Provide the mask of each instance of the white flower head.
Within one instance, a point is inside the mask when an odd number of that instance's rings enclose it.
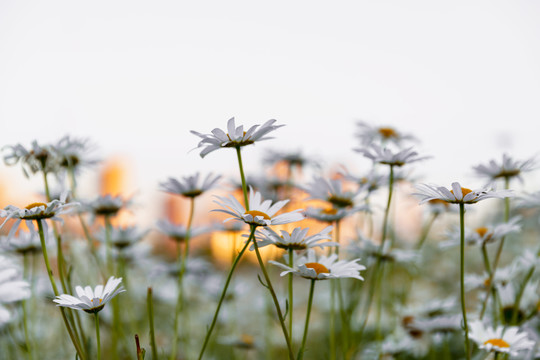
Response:
[[[29,298],[31,294],[30,285],[27,281],[21,279],[21,275],[19,270],[15,264],[10,261],[7,257],[0,255],[0,304],[9,303],[22,300]]]
[[[498,326],[497,328],[487,327],[481,322],[483,321],[475,320],[469,325],[470,331],[469,336],[473,341],[477,343],[480,349],[484,349],[490,352],[493,351],[501,353],[509,354],[512,356],[517,356],[520,351],[532,349],[534,341],[529,340],[526,332],[519,332],[519,327],[507,327],[506,329],[502,326]]]
[[[159,220],[156,225],[159,231],[170,237],[172,239],[177,242],[182,242],[186,240],[187,234],[187,226],[180,224],[175,224],[167,220]],[[190,232],[190,238],[195,237],[204,233],[211,231],[211,227],[191,227]]]
[[[225,220],[225,222],[233,219],[238,221],[242,221],[248,224],[256,226],[264,226],[285,224],[302,220],[306,217],[301,213],[302,209],[298,209],[293,211],[275,216],[275,214],[285,206],[289,200],[285,200],[279,201],[273,204],[271,200],[262,200],[261,194],[255,191],[250,186],[249,203],[249,212],[231,195],[224,197],[216,196],[217,200],[213,201],[224,209],[215,209],[211,211],[222,212],[233,216]]]
[[[215,176],[211,173],[206,176],[201,183],[200,174],[198,172],[194,175],[190,176],[186,176],[179,180],[171,177],[166,182],[160,183],[160,190],[164,191],[171,194],[180,195],[190,198],[194,198],[202,194],[216,185],[217,181],[222,177],[219,175]]]
[[[533,171],[536,167],[536,159],[532,158],[522,161],[515,160],[506,154],[503,154],[502,160],[499,164],[496,160],[490,160],[488,164],[482,164],[472,167],[478,175],[486,177],[493,181],[499,178],[503,178],[507,179],[516,178],[523,182],[522,173]]]
[[[4,249],[9,252],[13,252],[21,254],[33,254],[38,253],[42,251],[41,246],[40,237],[37,232],[27,231],[19,231],[18,234],[14,234],[10,237],[2,237],[0,240],[0,246]]]
[[[440,186],[429,184],[419,184],[415,186],[418,192],[413,194],[419,196],[421,199],[420,204],[424,203],[431,200],[437,199],[456,204],[472,204],[490,198],[500,198],[513,197],[513,192],[510,190],[496,190],[485,188],[473,190],[461,187],[457,181],[452,184],[452,190]]]
[[[196,148],[202,148],[200,155],[203,158],[208,154],[221,148],[238,148],[255,143],[255,142],[269,139],[271,138],[266,136],[270,132],[285,125],[273,125],[277,120],[269,120],[262,125],[255,125],[244,131],[243,125],[236,127],[234,117],[227,122],[227,132],[224,131],[218,128],[213,129],[211,134],[202,134],[193,130],[190,132],[202,139]]]
[[[123,207],[129,203],[129,200],[124,200],[120,195],[114,196],[109,194],[101,196],[86,204],[86,208],[96,215],[111,216],[116,215]]]
[[[338,260],[338,254],[333,254],[329,256],[317,256],[313,249],[309,249],[305,255],[295,259],[294,267],[290,267],[281,263],[274,261],[269,262],[285,270],[279,275],[284,276],[290,273],[309,279],[316,280],[322,280],[338,278],[353,278],[361,280],[365,280],[360,275],[360,271],[365,270],[365,267],[357,262],[361,259],[355,259],[351,261],[343,260]]]
[[[35,229],[32,221],[49,219],[55,221],[63,222],[63,219],[59,215],[71,212],[73,208],[78,206],[78,203],[64,203],[68,193],[64,193],[60,199],[55,199],[48,203],[34,202],[21,209],[13,205],[9,205],[2,210],[0,210],[0,218],[5,218],[4,222],[0,225],[0,229],[4,226],[9,219],[16,219],[15,223],[12,226],[8,236],[10,238],[14,235],[21,221],[25,221],[30,231],[35,233]],[[42,222],[45,234],[49,233],[48,232],[47,222],[43,221]]]
[[[323,241],[331,239],[332,226],[328,226],[318,233],[308,236],[307,235],[309,228],[305,228],[297,227],[290,233],[284,230],[280,230],[281,235],[269,228],[258,229],[255,235],[259,247],[263,247],[269,245],[273,245],[279,248],[284,249],[303,250],[315,247],[339,246],[338,243],[330,241]]]
[[[359,211],[369,211],[369,206],[365,205],[362,205],[349,209],[329,207],[323,208],[318,208],[308,207],[305,212],[306,217],[314,219],[321,222],[333,223],[334,222],[339,221]]]
[[[405,134],[392,127],[386,126],[379,127],[370,125],[363,121],[358,121],[357,124],[358,128],[358,132],[356,134],[362,145],[369,145],[375,141],[381,144],[388,143],[393,143],[397,145],[401,144],[404,140],[417,140],[414,136],[409,134]]]
[[[400,167],[406,164],[423,160],[427,159],[429,157],[419,157],[417,152],[413,150],[413,146],[402,150],[394,151],[389,148],[381,146],[375,143],[373,143],[367,147],[361,148],[357,148],[353,150],[362,154],[366,157],[371,159],[373,162],[387,165]]]
[[[77,297],[71,296],[73,295],[63,294],[58,296],[53,300],[58,306],[67,307],[78,310],[82,310],[88,313],[96,313],[102,310],[105,305],[113,298],[120,293],[126,291],[122,286],[118,287],[123,279],[121,278],[116,278],[112,275],[108,280],[105,286],[99,285],[93,289],[89,286],[87,286],[83,289],[80,285],[76,287]]]
[[[98,160],[88,158],[88,154],[93,148],[93,146],[88,138],[76,138],[66,135],[60,139],[57,143],[52,146],[58,158],[58,165],[63,168],[78,170],[83,167],[97,164]]]
[[[38,172],[48,173],[55,172],[59,167],[58,158],[55,153],[54,148],[50,145],[41,146],[35,140],[31,143],[31,147],[27,149],[20,144],[12,146],[6,146],[2,149],[7,149],[9,152],[4,157],[5,164],[10,166],[19,163],[21,163],[24,175],[28,178],[30,174],[34,174]]]
[[[315,176],[312,182],[301,188],[312,196],[308,199],[318,199],[326,201],[330,203],[337,208],[349,208],[354,206],[354,200],[359,194],[359,190],[355,191],[344,191],[341,180],[335,179],[326,179],[319,176]]]
[[[492,225],[479,227],[472,229],[468,227],[465,227],[465,243],[468,245],[476,245],[481,246],[481,245],[494,242],[510,234],[518,232],[521,230],[521,226],[518,222],[522,219],[519,217],[515,217],[506,222],[504,222]],[[461,233],[460,229],[456,226],[447,233],[448,241],[442,242],[438,245],[442,248],[455,246],[459,246]]]
[[[140,241],[148,234],[149,230],[142,230],[135,226],[119,227],[112,226],[110,230],[110,239],[113,246],[120,250],[131,246]],[[105,243],[107,239],[106,229],[104,227],[97,235],[97,239]]]

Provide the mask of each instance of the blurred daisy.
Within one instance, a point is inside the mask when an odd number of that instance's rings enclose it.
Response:
[[[481,321],[477,320],[470,323],[470,339],[476,342],[480,349],[484,349],[489,352],[494,351],[500,353],[508,354],[511,356],[517,356],[520,351],[529,350],[535,345],[534,341],[529,340],[527,333],[523,332],[520,333],[518,327],[508,327],[498,326],[497,328],[487,327]]]
[[[330,203],[337,208],[349,208],[353,206],[355,198],[359,195],[359,191],[345,191],[342,185],[342,181],[337,179],[330,179],[328,180],[319,176],[313,178],[312,182],[300,188],[310,194],[309,199],[318,199],[326,201]]]
[[[11,166],[21,162],[24,175],[28,178],[30,174],[34,174],[38,172],[49,173],[55,172],[58,168],[58,159],[51,145],[42,146],[37,143],[37,141],[33,141],[29,150],[20,144],[12,146],[6,146],[2,149],[7,149],[8,153],[4,157],[4,161],[6,165]]]
[[[381,261],[386,261],[405,264],[411,264],[416,262],[419,260],[420,256],[417,251],[411,250],[392,248],[390,243],[385,243],[382,252],[379,244],[376,244],[371,240],[358,233],[358,239],[350,244],[347,248],[347,251],[353,256],[376,258],[380,258]]]
[[[342,169],[344,170],[340,172],[346,180],[354,182],[360,187],[358,191],[361,192],[366,192],[368,195],[382,187],[387,185],[388,181],[388,176],[379,174],[373,170],[368,173],[364,176],[357,176],[350,173],[347,169]]]
[[[234,117],[227,122],[227,132],[224,131],[218,128],[213,129],[211,134],[202,134],[193,130],[190,132],[202,139],[196,148],[203,148],[199,156],[204,157],[208,154],[220,148],[238,148],[255,143],[255,142],[269,139],[271,138],[266,136],[270,132],[285,125],[272,125],[277,121],[272,119],[260,126],[255,124],[246,131],[245,132],[243,126],[236,127]]]
[[[171,177],[166,182],[160,183],[160,190],[164,191],[171,194],[180,195],[191,198],[195,198],[215,186],[217,182],[221,177],[220,175],[215,176],[211,173],[206,176],[203,181],[200,178],[200,173],[196,173],[195,175],[183,177],[180,181]]]
[[[427,159],[429,157],[419,157],[417,152],[411,147],[401,150],[395,152],[388,148],[382,147],[377,144],[373,143],[365,148],[357,148],[353,150],[362,154],[366,157],[371,159],[373,162],[383,164],[400,167],[406,164],[423,160]]]
[[[98,163],[98,161],[93,159],[89,159],[87,155],[93,149],[88,138],[74,138],[67,135],[59,140],[53,147],[57,157],[59,166],[68,169],[72,169],[77,171],[83,167],[94,165]]]
[[[284,230],[280,230],[281,235],[269,228],[264,228],[256,231],[255,238],[257,239],[259,248],[269,245],[273,245],[279,248],[284,249],[302,250],[315,247],[339,246],[339,243],[328,241],[322,241],[331,239],[332,235],[330,234],[333,228],[332,226],[328,226],[318,233],[307,237],[307,234],[310,228],[303,228],[297,227],[290,233]]]
[[[359,211],[368,210],[370,207],[363,205],[365,206],[359,206],[349,209],[340,209],[332,207],[320,208],[308,207],[305,212],[306,217],[314,219],[321,222],[333,223],[334,222],[339,221]]]
[[[374,142],[385,143],[391,142],[399,145],[402,142],[406,140],[416,140],[416,138],[409,134],[404,134],[400,132],[396,129],[392,127],[379,127],[370,125],[363,121],[357,121],[358,130],[356,136],[360,141],[362,145],[369,145]]]
[[[481,245],[494,242],[508,235],[521,231],[521,225],[517,223],[522,219],[519,217],[515,217],[506,222],[493,225],[480,227],[473,229],[466,227],[464,236],[466,245]],[[460,231],[459,227],[455,227],[450,231],[448,232],[447,236],[450,240],[439,243],[439,247],[444,248],[454,246],[458,246],[460,243]]]
[[[493,181],[499,178],[503,178],[507,179],[516,178],[523,182],[522,173],[533,171],[536,167],[535,159],[533,158],[523,161],[518,161],[513,159],[504,153],[500,164],[496,160],[492,160],[487,164],[482,164],[472,167],[479,176],[486,177]]]
[[[120,250],[128,247],[138,242],[144,238],[148,234],[149,230],[140,230],[137,226],[117,227],[112,226],[110,233],[110,239],[113,246]],[[103,227],[100,232],[96,235],[97,239],[105,243],[107,236],[106,231]]]
[[[108,280],[105,286],[99,285],[93,289],[89,286],[87,286],[83,289],[80,285],[76,287],[77,297],[66,294],[59,295],[53,300],[58,306],[67,307],[78,310],[82,310],[88,313],[96,313],[102,310],[105,305],[113,298],[120,293],[126,291],[122,286],[118,287],[123,279],[121,278],[116,278],[112,275]]]
[[[59,215],[68,213],[73,210],[73,208],[79,205],[78,203],[65,203],[64,201],[67,194],[65,193],[60,200],[56,199],[46,203],[37,202],[29,204],[25,208],[21,209],[13,205],[9,205],[2,210],[0,210],[0,217],[5,218],[4,222],[0,225],[0,229],[4,226],[9,219],[16,219],[9,232],[8,237],[11,238],[17,229],[21,221],[25,220],[26,224],[30,231],[35,232],[34,226],[32,222],[34,220],[42,220],[48,219],[56,221],[63,222],[63,219],[59,217]],[[47,224],[43,220],[44,231],[48,232]]]
[[[290,168],[295,167],[300,170],[307,165],[319,166],[318,165],[317,161],[303,154],[301,150],[285,152],[268,149],[265,153],[263,160],[263,162],[269,165],[273,165],[279,163],[285,163],[289,169]]]
[[[490,198],[504,198],[513,196],[513,192],[510,190],[496,190],[485,188],[474,190],[461,187],[457,181],[452,184],[452,190],[448,190],[447,188],[429,184],[420,184],[416,185],[416,188],[419,192],[412,194],[421,197],[420,205],[421,204],[431,200],[437,199],[445,201],[449,203],[464,204],[471,204]]]
[[[365,267],[357,262],[361,259],[355,259],[351,261],[338,260],[338,254],[333,254],[329,256],[317,256],[313,250],[309,249],[305,255],[295,259],[294,267],[290,267],[284,264],[270,260],[271,263],[285,270],[279,276],[284,276],[290,273],[307,279],[318,280],[322,280],[338,278],[352,278],[364,280],[359,271],[365,270]]]
[[[225,220],[224,222],[231,220],[242,221],[248,224],[258,226],[264,226],[286,224],[302,220],[306,217],[301,213],[302,209],[298,209],[293,211],[275,216],[275,214],[285,206],[289,200],[278,201],[272,205],[272,200],[267,200],[263,201],[260,192],[254,192],[253,188],[250,188],[249,199],[249,212],[238,202],[234,196],[230,195],[226,197],[215,196],[218,200],[213,201],[225,209],[215,209],[211,211],[222,212],[233,216]]]
[[[21,279],[21,275],[19,270],[13,263],[8,260],[8,258],[0,255],[0,304],[4,304],[22,300],[29,298],[31,294],[30,285],[27,281]]]
[[[16,235],[14,234],[10,237],[3,237],[0,241],[0,246],[5,250],[9,252],[13,252],[21,254],[33,254],[38,253],[42,251],[41,246],[39,234],[37,232],[27,231],[19,231]],[[49,238],[46,235],[45,238]]]
[[[179,224],[175,224],[167,220],[159,220],[156,225],[159,231],[166,235],[172,239],[177,242],[181,242],[185,241],[187,234],[187,229],[185,225]],[[192,226],[190,230],[190,238],[192,238],[207,232],[211,231],[211,227],[194,227]]]
[[[97,197],[96,199],[86,204],[86,208],[90,210],[94,215],[112,216],[117,214],[127,202],[120,196],[113,196],[109,194]]]
[[[539,281],[535,281],[531,282],[528,282],[524,289],[520,299],[519,306],[517,309],[516,304],[517,290],[515,286],[512,282],[502,285],[497,286],[500,299],[502,316],[505,324],[511,324],[514,317],[514,315],[518,325],[528,318],[529,314],[536,314],[540,309],[538,308],[540,304],[540,297],[538,293],[539,285]]]

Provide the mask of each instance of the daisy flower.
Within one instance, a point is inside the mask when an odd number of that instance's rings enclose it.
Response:
[[[30,285],[27,281],[21,279],[20,272],[16,265],[12,262],[7,257],[0,255],[0,304],[9,303],[22,300],[29,298],[31,294]]]
[[[86,204],[86,208],[93,212],[95,215],[112,216],[117,214],[127,202],[120,196],[113,196],[109,194],[97,197],[96,199]]]
[[[379,127],[370,125],[363,121],[357,121],[358,131],[355,136],[360,140],[362,145],[369,145],[376,141],[380,143],[386,143],[391,142],[398,145],[402,142],[406,140],[416,140],[416,138],[409,134],[405,134],[400,132],[396,129],[392,127],[385,127],[387,126]]]
[[[382,187],[388,185],[388,175],[381,175],[374,171],[370,171],[369,173],[364,176],[357,176],[350,173],[347,169],[342,169],[344,170],[339,173],[343,175],[344,179],[354,182],[360,187],[359,192],[367,192],[368,195]]]
[[[111,227],[110,236],[111,241],[112,245],[121,250],[134,244],[139,241],[147,235],[149,231],[147,230],[141,230],[135,226],[128,226],[126,227]],[[99,240],[105,243],[107,235],[106,234],[106,230],[103,228],[97,236]]]
[[[263,162],[269,165],[273,165],[281,162],[286,164],[289,168],[294,167],[301,169],[307,165],[312,165],[318,167],[317,161],[308,157],[303,154],[301,150],[295,151],[291,151],[285,152],[269,149],[264,153],[266,154],[263,159]]]
[[[332,207],[324,208],[318,208],[308,207],[305,212],[306,217],[314,219],[321,222],[333,223],[334,222],[339,221],[352,214],[356,212],[361,211],[367,210],[370,208],[366,205],[361,206],[357,206],[353,208],[349,209],[340,209]]]
[[[343,191],[342,181],[335,179],[328,180],[317,175],[310,184],[301,188],[311,195],[308,199],[319,199],[327,201],[337,208],[346,208],[354,206],[354,199],[359,195],[359,191]]]
[[[211,173],[206,176],[204,180],[200,181],[200,173],[196,173],[195,175],[183,177],[180,181],[171,177],[166,182],[160,183],[160,188],[161,190],[171,194],[180,195],[191,198],[194,198],[202,194],[213,187],[221,177],[221,175],[215,176]]]
[[[506,154],[503,154],[502,160],[499,164],[496,160],[490,160],[488,164],[481,164],[473,167],[473,170],[480,176],[486,177],[493,181],[499,178],[503,178],[507,179],[516,178],[523,182],[522,173],[533,171],[536,167],[535,159],[533,158],[523,161],[516,161]]]
[[[378,163],[399,167],[409,163],[415,162],[427,159],[429,157],[419,157],[417,152],[413,150],[413,147],[411,147],[395,152],[388,148],[379,145],[374,143],[364,148],[357,148],[353,150],[362,154],[366,157],[371,159],[373,162]]]
[[[242,221],[250,225],[259,226],[264,226],[285,224],[302,220],[306,217],[301,213],[302,209],[298,209],[293,211],[275,216],[275,214],[285,206],[289,200],[278,201],[273,204],[271,200],[267,200],[263,201],[260,192],[255,192],[250,186],[249,197],[249,212],[238,202],[234,196],[230,195],[226,197],[215,196],[218,200],[213,201],[225,209],[215,209],[211,211],[222,212],[233,216],[225,221],[233,220]]]
[[[480,349],[484,349],[489,352],[494,351],[500,353],[504,353],[513,356],[517,356],[520,351],[529,350],[534,346],[534,341],[529,340],[526,332],[519,332],[519,327],[508,327],[498,326],[497,328],[487,327],[481,321],[477,320],[472,322],[470,325],[470,338],[477,343]]]
[[[0,241],[1,247],[7,251],[22,254],[30,254],[42,252],[39,234],[37,232],[27,231],[19,231],[17,235],[14,234],[12,237],[3,237]]]
[[[71,168],[77,170],[83,167],[98,164],[97,160],[87,158],[87,153],[94,147],[90,144],[90,140],[86,138],[74,138],[67,135],[59,140],[53,147],[58,159],[59,166],[67,169]]]
[[[280,230],[281,235],[269,228],[264,228],[255,232],[255,238],[257,239],[259,248],[269,245],[274,245],[279,248],[284,249],[303,250],[309,248],[318,247],[322,248],[328,246],[339,246],[339,243],[328,241],[322,241],[331,239],[332,226],[328,226],[318,233],[307,237],[307,234],[310,228],[303,228],[297,227],[290,233],[284,230]]]
[[[185,225],[179,224],[175,224],[167,220],[159,220],[156,225],[159,231],[166,235],[177,242],[181,242],[185,241],[187,234],[187,229]],[[190,232],[190,238],[197,236],[210,231],[212,229],[208,227],[191,227]]]
[[[513,192],[510,190],[496,190],[485,188],[473,190],[461,187],[457,181],[452,184],[452,190],[448,190],[447,188],[429,184],[420,184],[416,185],[416,189],[420,192],[412,194],[421,197],[420,204],[436,199],[442,200],[449,203],[460,204],[472,204],[490,198],[504,198],[513,196]]]
[[[96,313],[102,310],[105,305],[113,298],[120,293],[126,291],[122,286],[118,287],[123,279],[121,278],[116,278],[112,275],[108,280],[105,286],[99,285],[93,289],[89,286],[87,286],[83,289],[80,285],[76,287],[77,297],[71,296],[73,295],[63,294],[58,296],[53,300],[58,306],[67,307],[78,310],[82,310],[88,313]]]
[[[199,155],[203,158],[210,153],[221,148],[238,148],[255,143],[255,142],[269,139],[271,138],[266,136],[270,132],[285,125],[273,125],[277,120],[269,120],[262,125],[255,125],[244,131],[243,125],[236,127],[234,117],[227,122],[227,132],[224,131],[218,128],[213,129],[210,134],[202,134],[193,130],[190,132],[202,139],[196,148],[203,148]]]
[[[25,208],[21,209],[13,205],[9,205],[2,210],[0,210],[0,217],[5,218],[4,222],[0,225],[0,229],[4,226],[9,219],[16,219],[9,232],[8,237],[11,238],[17,229],[21,221],[25,220],[26,224],[31,231],[36,232],[32,220],[42,220],[48,219],[56,221],[63,222],[63,219],[58,216],[67,213],[73,210],[73,208],[79,205],[78,203],[65,203],[65,199],[68,193],[64,193],[60,200],[56,199],[46,203],[37,202],[29,204]],[[44,231],[48,232],[47,224],[43,220]]]
[[[465,230],[465,241],[467,245],[482,245],[488,243],[494,242],[510,234],[519,232],[521,229],[521,225],[517,223],[522,219],[519,217],[515,217],[506,222],[493,225],[478,227],[473,229],[466,227]],[[453,246],[458,246],[460,243],[460,229],[455,226],[448,234],[449,240],[439,244],[441,248]]]
[[[20,162],[22,166],[23,172],[26,177],[29,177],[29,174],[34,174],[41,171],[41,172],[46,173],[55,172],[58,168],[58,159],[54,151],[54,149],[51,145],[43,146],[39,145],[37,141],[33,141],[29,150],[20,144],[3,147],[9,152],[4,157],[4,161],[6,165],[11,166]]]
[[[338,254],[333,254],[329,256],[317,256],[313,250],[309,249],[305,255],[298,258],[295,261],[294,267],[290,267],[284,264],[271,260],[270,263],[280,267],[286,271],[281,272],[280,276],[284,276],[290,273],[307,279],[318,280],[322,280],[338,278],[353,278],[361,280],[365,280],[360,275],[360,271],[365,270],[365,267],[357,262],[361,259],[355,259],[351,261],[338,260]]]

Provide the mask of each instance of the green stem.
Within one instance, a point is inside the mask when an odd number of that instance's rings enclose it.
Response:
[[[294,360],[294,356],[290,339],[284,320],[278,300],[274,290],[269,276],[259,251],[258,245],[256,240],[253,240],[253,244],[260,267],[266,281],[266,286],[272,296],[280,324],[287,344],[289,355],[289,360]],[[251,234],[254,234],[256,227],[257,226],[251,225]]]
[[[37,219],[36,221],[38,228],[44,261],[46,266],[48,276],[55,296],[59,296],[58,288],[54,279],[48,256],[43,228],[42,221],[41,219]],[[61,314],[67,331],[79,357],[82,360],[87,359],[82,349],[79,338],[75,335],[66,315],[64,307],[60,307]]]
[[[155,341],[154,324],[153,304],[152,297],[152,288],[148,286],[147,295],[147,308],[149,320],[150,332],[150,338],[152,353],[152,360],[158,360],[156,343]]]
[[[246,211],[249,211],[249,205],[247,191],[247,186],[244,173],[241,154],[241,149],[240,147],[236,147],[237,156],[242,185],[242,187],[244,199]]]
[[[460,209],[460,275],[461,305],[462,309],[463,323],[465,334],[465,345],[466,359],[470,360],[470,354],[468,329],[466,309],[465,296],[465,256],[465,236],[464,219],[464,215],[465,211],[463,202],[459,203]]]
[[[183,308],[184,299],[183,284],[183,279],[187,264],[188,258],[190,234],[194,213],[195,204],[193,196],[190,200],[190,211],[186,228],[186,234],[184,240],[185,246],[183,254],[180,257],[180,244],[178,244],[177,260],[180,270],[178,276],[178,296],[175,310],[174,329],[173,341],[171,349],[170,358],[172,360],[176,359],[178,334],[179,328],[179,321],[180,313]]]
[[[226,281],[224,286],[216,309],[211,323],[207,331],[198,359],[201,360],[203,356],[211,335],[216,323],[218,315],[224,299],[233,274],[242,256],[250,244],[253,239],[255,230],[256,229],[252,228],[249,237],[244,246],[238,254],[234,260],[227,276]]]
[[[293,274],[289,272],[288,277],[288,298],[289,306],[288,310],[289,324],[289,332],[290,342],[293,343],[293,287]],[[288,249],[289,265],[292,269],[294,265],[294,250],[291,248]]]
[[[332,281],[330,284],[330,299],[329,334],[329,360],[336,360],[336,350],[335,327],[335,283]]]
[[[532,266],[526,275],[525,279],[521,285],[518,293],[515,300],[514,305],[512,316],[511,320],[510,325],[517,325],[518,320],[519,308],[522,297],[526,287],[532,276],[534,272],[536,266]]]
[[[426,240],[430,230],[433,224],[439,215],[441,213],[437,212],[436,212],[432,214],[432,216],[428,222],[424,227],[422,231],[421,236],[416,247],[417,250],[420,250],[423,246]]]
[[[313,299],[314,290],[315,284],[316,279],[311,279],[310,289],[307,308],[306,319],[304,328],[304,332],[301,345],[297,358],[297,360],[299,360],[303,359],[303,358],[308,331],[310,317]]]
[[[29,316],[28,311],[28,299],[22,300],[23,318],[23,326],[25,338],[27,353],[28,359],[31,360],[33,359],[32,352],[33,348],[33,344],[29,335],[28,316]],[[29,279],[29,261],[28,257],[29,255],[26,251],[23,255],[23,278],[28,281]]]
[[[100,360],[101,358],[101,351],[100,336],[99,323],[99,319],[98,312],[96,312],[94,313],[95,317],[95,323],[96,333],[97,351],[97,359]]]

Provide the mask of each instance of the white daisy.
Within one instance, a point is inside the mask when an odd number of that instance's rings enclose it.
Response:
[[[538,307],[540,304],[540,297],[538,293],[539,285],[539,281],[535,280],[527,283],[521,295],[519,306],[517,310],[516,318],[517,324],[521,324],[531,313],[534,314],[538,312]],[[511,324],[514,316],[517,292],[519,290],[513,282],[510,282],[506,284],[497,286],[501,304],[502,316],[505,324]]]
[[[519,217],[515,217],[506,222],[493,225],[479,227],[472,229],[468,227],[465,227],[465,243],[468,245],[481,245],[494,242],[510,234],[519,232],[521,229],[521,225],[517,223],[522,219]],[[442,242],[438,245],[442,248],[460,245],[460,237],[461,235],[459,227],[455,227],[447,233],[448,241]]]
[[[359,192],[365,192],[369,195],[371,193],[388,184],[388,175],[381,175],[373,170],[368,173],[364,176],[358,176],[351,174],[348,170],[344,168],[340,173],[343,175],[344,179],[354,182],[360,187]]]
[[[269,245],[273,245],[279,248],[284,249],[303,250],[309,248],[318,247],[322,248],[328,246],[339,246],[338,243],[330,241],[322,241],[331,239],[332,235],[330,234],[333,228],[332,226],[328,226],[318,233],[308,236],[307,235],[309,228],[303,228],[297,227],[290,233],[284,230],[280,230],[281,235],[269,228],[264,228],[256,231],[255,237],[258,241],[258,246],[263,247]]]
[[[482,164],[472,167],[478,175],[486,177],[493,181],[499,178],[506,178],[504,179],[516,178],[523,182],[522,173],[531,171],[536,168],[536,162],[534,158],[523,161],[518,161],[513,159],[504,153],[500,164],[495,160],[490,160],[488,164]]]
[[[270,132],[285,125],[273,125],[276,120],[269,120],[259,127],[259,125],[255,125],[249,128],[249,130],[244,131],[243,125],[236,127],[234,117],[227,122],[227,133],[224,131],[218,128],[213,129],[211,134],[202,134],[192,130],[191,133],[202,138],[197,147],[198,148],[203,148],[200,154],[201,158],[212,152],[221,148],[238,148],[255,143],[255,142],[270,139],[266,135]]]
[[[491,327],[485,327],[482,321],[476,320],[469,325],[470,329],[469,337],[478,344],[480,349],[484,349],[490,352],[493,351],[501,353],[509,354],[512,356],[517,356],[520,351],[531,349],[535,343],[528,339],[527,333],[523,332],[520,333],[518,327],[507,327],[499,326],[495,329]]]
[[[60,167],[77,170],[83,167],[98,164],[97,160],[88,158],[86,154],[92,150],[93,146],[88,138],[74,138],[67,135],[60,139],[57,143],[52,146],[58,158],[58,162]]]
[[[118,249],[123,249],[132,245],[141,240],[148,234],[149,230],[141,230],[135,226],[128,226],[126,227],[111,227],[109,236],[112,244],[114,246]],[[103,228],[97,235],[97,239],[105,243],[107,238],[106,229]]]
[[[301,213],[302,209],[298,209],[293,211],[275,216],[274,215],[286,205],[289,200],[278,201],[272,205],[272,200],[267,200],[263,201],[260,192],[255,192],[250,186],[249,203],[249,212],[238,202],[234,196],[230,195],[227,197],[216,196],[219,201],[213,201],[225,209],[215,209],[211,211],[222,212],[233,216],[225,220],[225,222],[233,219],[238,221],[242,221],[248,224],[258,226],[264,226],[285,224],[302,220],[306,217]]]
[[[78,203],[65,203],[66,193],[64,193],[60,200],[56,199],[46,203],[37,202],[29,204],[25,208],[21,209],[13,205],[9,205],[2,210],[0,210],[0,218],[5,218],[4,222],[0,225],[0,229],[4,226],[9,219],[16,219],[7,237],[11,238],[17,229],[21,221],[25,220],[26,224],[31,231],[36,232],[32,221],[36,220],[44,220],[48,219],[56,221],[63,222],[63,219],[58,216],[67,213],[73,210],[73,208],[79,205]],[[48,231],[46,222],[42,221],[46,235]]]
[[[20,271],[17,266],[6,257],[1,255],[0,256],[0,304],[9,303],[22,300],[29,298],[31,294],[30,285],[27,281],[21,279]]]
[[[112,275],[108,280],[105,286],[99,285],[93,289],[89,286],[87,286],[83,289],[80,285],[76,287],[77,297],[71,296],[73,295],[63,294],[58,296],[53,300],[58,306],[67,307],[78,310],[82,310],[88,313],[96,313],[102,310],[106,303],[118,294],[125,291],[125,290],[122,286],[118,287],[123,279],[121,278],[116,278]]]
[[[448,190],[447,188],[429,184],[419,184],[414,187],[420,192],[412,194],[421,197],[420,205],[421,204],[434,199],[442,200],[449,203],[464,204],[471,204],[490,198],[504,198],[513,196],[513,192],[510,190],[496,190],[485,188],[474,190],[461,187],[457,181],[452,184],[452,190]]]
[[[159,220],[156,225],[158,230],[177,242],[181,242],[185,241],[187,234],[187,229],[185,225],[179,224],[175,224],[167,220]],[[207,232],[211,231],[211,227],[191,227],[190,232],[190,238],[192,238]]]
[[[179,195],[192,198],[196,197],[202,194],[206,191],[214,187],[217,182],[221,177],[220,175],[215,176],[211,173],[206,176],[204,180],[200,181],[200,173],[196,173],[195,175],[183,177],[180,181],[176,179],[171,177],[166,182],[160,183],[160,189],[168,193]]]
[[[373,143],[367,147],[361,148],[357,148],[353,150],[358,152],[369,158],[374,162],[399,167],[404,165],[410,163],[427,159],[429,157],[419,157],[417,152],[413,150],[413,146],[408,148],[394,152],[389,148],[381,146],[375,143]]]
[[[97,197],[96,199],[86,204],[85,207],[89,210],[96,215],[111,216],[116,215],[129,201],[124,200],[120,195],[114,196],[108,194],[106,195]]]
[[[295,167],[300,170],[307,165],[312,165],[318,167],[319,165],[316,160],[308,157],[303,154],[301,150],[284,152],[282,151],[276,151],[269,148],[265,153],[263,160],[263,162],[269,165],[273,165],[281,162],[286,164],[290,168]]]
[[[297,258],[294,262],[294,267],[290,267],[284,264],[271,260],[270,263],[280,267],[286,271],[281,272],[280,276],[284,276],[290,273],[309,279],[318,280],[322,280],[338,278],[355,278],[360,280],[364,280],[362,276],[360,276],[360,271],[365,270],[365,267],[357,262],[361,259],[355,259],[351,261],[338,260],[338,254],[333,254],[329,256],[317,256],[313,250],[309,249],[305,255]]]
[[[358,128],[358,132],[355,134],[360,141],[362,145],[369,145],[375,141],[377,141],[380,143],[386,143],[391,142],[399,145],[402,141],[409,140],[416,140],[416,138],[409,134],[405,134],[392,127],[385,126],[379,127],[370,125],[363,121],[358,121],[357,124]]]
[[[19,144],[12,146],[6,146],[2,149],[6,149],[10,152],[4,156],[4,162],[9,166],[14,165],[20,162],[24,173],[27,178],[31,174],[39,172],[47,173],[54,172],[59,168],[58,159],[52,146],[48,145],[44,146],[39,145],[36,141],[32,141],[30,150]]]
[[[359,195],[359,191],[344,191],[341,180],[335,179],[326,179],[319,176],[315,176],[312,181],[312,182],[300,188],[311,195],[308,199],[318,199],[327,201],[337,208],[349,208],[353,206],[355,198]]]
[[[365,206],[359,206],[349,209],[340,209],[332,207],[318,208],[308,207],[305,212],[306,217],[315,219],[316,221],[331,223],[342,220],[346,217],[351,215],[359,211],[369,210],[369,206],[363,205]]]
[[[7,251],[11,252],[15,252],[21,254],[28,254],[37,253],[41,252],[41,246],[39,234],[37,232],[27,231],[19,231],[18,234],[14,235],[10,237],[2,237],[0,240],[0,246]]]

